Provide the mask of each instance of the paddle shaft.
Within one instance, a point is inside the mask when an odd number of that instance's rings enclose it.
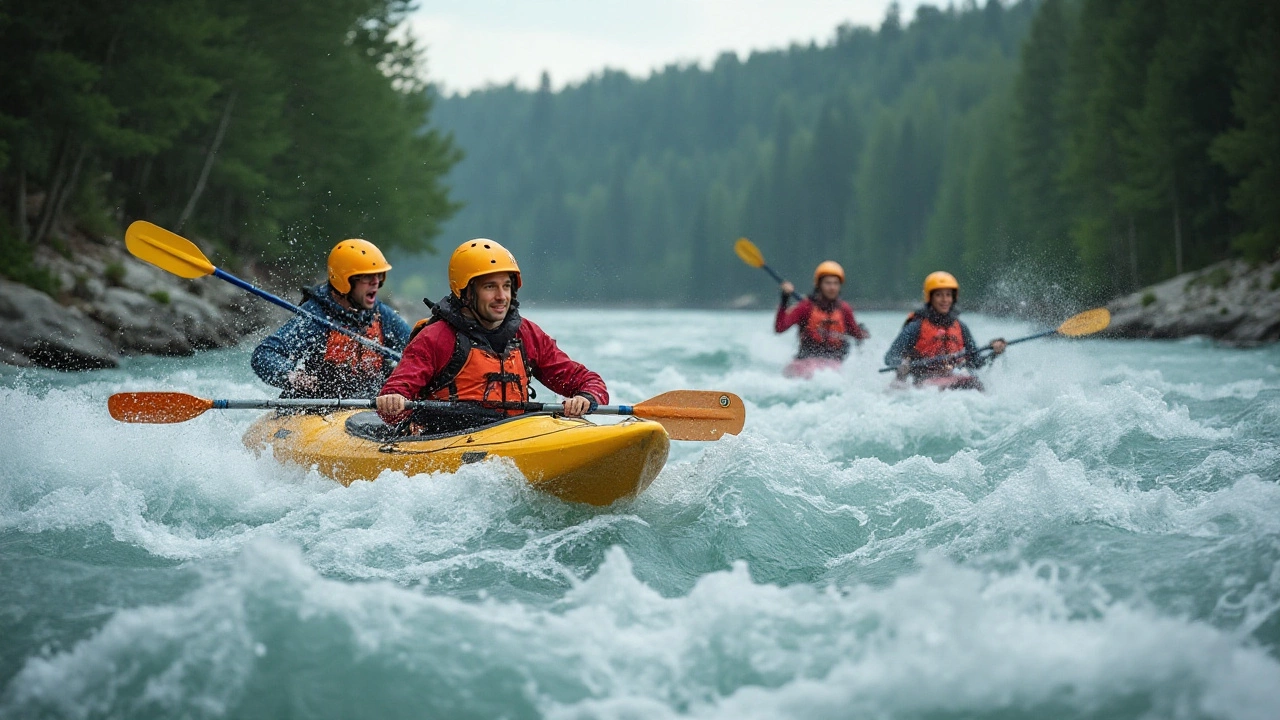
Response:
[[[993,348],[992,343],[972,351],[962,351],[957,353],[914,361],[908,366],[912,369],[916,369],[946,363],[984,352]],[[1058,328],[1011,340],[1006,342],[1006,346],[1060,333]],[[898,368],[890,366],[879,369],[880,373],[893,371]]]
[[[401,353],[381,345],[362,335],[322,317],[309,312],[296,305],[265,290],[259,288],[219,268],[215,267],[212,274],[221,279],[277,305],[350,337],[359,343],[377,351],[397,361],[401,359]]]
[[[775,271],[767,264],[763,263],[759,266],[770,274],[775,281],[780,285],[786,281]],[[804,298],[798,293],[793,290],[790,295],[798,302],[803,301]]]
[[[290,398],[285,399],[229,400],[212,400],[211,409],[266,409],[297,408],[372,409],[376,407],[374,399],[322,399]],[[563,412],[565,405],[558,403],[515,402],[509,403],[467,403],[440,401],[409,401],[405,403],[406,409],[446,409],[455,410],[461,407],[474,407],[478,409],[503,410],[521,410],[527,412]],[[634,405],[604,405],[592,410],[590,414],[635,415]]]

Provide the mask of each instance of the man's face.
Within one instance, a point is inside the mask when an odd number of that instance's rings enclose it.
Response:
[[[931,292],[930,299],[930,304],[934,310],[942,314],[948,314],[953,305],[955,300],[955,291],[952,289],[939,289]]]
[[[821,296],[829,300],[833,300],[837,298],[840,292],[842,284],[839,278],[833,275],[826,275],[821,278],[818,286]]]
[[[353,275],[349,278],[351,289],[347,296],[348,302],[355,308],[368,310],[375,306],[379,289],[385,281],[386,273]]]
[[[475,299],[474,310],[482,324],[491,329],[497,327],[505,318],[509,309],[513,290],[513,280],[510,272],[494,272],[475,278],[470,287]]]

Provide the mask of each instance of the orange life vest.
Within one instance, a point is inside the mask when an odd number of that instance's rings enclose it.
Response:
[[[435,389],[427,393],[427,399],[455,401],[473,401],[495,403],[521,403],[530,401],[529,372],[519,338],[513,338],[502,355],[467,344],[465,358],[455,373],[447,366],[432,384]],[[505,415],[518,415],[524,411],[517,409],[503,409]]]
[[[326,362],[362,376],[370,376],[381,372],[383,365],[383,357],[380,352],[361,344],[346,334],[330,329],[323,358]],[[374,318],[362,335],[380,345],[384,343],[380,313],[375,313]]]
[[[924,318],[921,322],[920,333],[914,347],[918,357],[927,358],[956,353],[964,349],[964,338],[960,322],[954,319],[948,328],[937,325]]]
[[[843,337],[847,332],[841,304],[837,302],[830,312],[822,310],[815,302],[811,306],[810,314],[804,324],[803,335],[810,345],[827,347],[835,349],[843,349],[845,341]]]

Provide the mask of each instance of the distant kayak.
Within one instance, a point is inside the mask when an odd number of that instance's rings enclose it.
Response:
[[[463,465],[498,456],[512,460],[532,487],[568,501],[602,505],[643,492],[664,466],[669,452],[669,438],[662,425],[655,422],[631,419],[617,424],[598,425],[586,420],[542,414],[523,415],[465,432],[447,435],[398,437],[372,411],[344,411],[325,414],[269,414],[256,421],[244,435],[244,445],[258,451],[270,446],[276,459],[315,468],[347,486],[358,480],[373,480],[387,468],[411,475],[438,472],[455,472]]]
[[[895,379],[889,386],[894,389],[927,388],[936,388],[940,390],[971,390],[984,391],[985,387],[979,378],[975,375],[964,373],[955,373],[948,375],[928,378],[915,382],[911,382]]]
[[[820,370],[839,370],[842,365],[842,361],[832,358],[810,357],[794,359],[783,368],[783,377],[809,379]]]

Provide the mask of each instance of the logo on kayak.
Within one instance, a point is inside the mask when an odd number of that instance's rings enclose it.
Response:
[[[722,407],[726,408],[730,406],[731,401],[728,395],[721,395],[719,399],[719,403]]]

